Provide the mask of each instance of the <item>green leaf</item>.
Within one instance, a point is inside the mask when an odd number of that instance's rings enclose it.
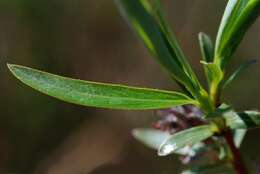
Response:
[[[140,128],[132,130],[132,133],[134,137],[135,138],[142,143],[148,147],[152,149],[158,150],[161,144],[171,136],[168,132],[163,131],[155,129],[147,128]],[[197,143],[199,144],[196,144],[191,147],[185,147],[173,152],[179,155],[186,155],[193,156],[199,151],[200,151],[205,148],[205,145],[203,144]]]
[[[204,92],[195,75],[183,54],[176,40],[174,35],[169,28],[168,23],[164,19],[160,5],[159,0],[117,0],[117,3],[124,17],[126,18],[137,33],[144,42],[146,46],[150,51],[157,59],[163,67],[167,69],[174,78],[188,89],[191,94],[196,97],[200,96]]]
[[[147,146],[153,149],[157,150],[162,143],[171,136],[170,135],[168,132],[160,131],[162,130],[151,129],[145,128],[147,129],[141,128],[143,129],[134,129],[132,132],[133,136],[138,140]]]
[[[235,130],[234,131],[234,136],[233,134],[234,138],[233,137],[234,141],[234,142],[237,148],[239,148],[241,145],[244,139],[247,132],[247,130],[245,129],[237,129]]]
[[[251,65],[257,62],[255,61],[257,60],[250,60],[244,63],[230,76],[225,82],[223,86],[223,88],[225,88],[229,85],[246,69]]]
[[[207,114],[206,117],[208,118],[215,119],[215,118],[223,116],[224,114],[232,110],[233,110],[232,106],[230,106],[224,103],[222,103],[219,107],[214,110],[216,111]]]
[[[160,147],[158,151],[158,154],[161,156],[165,156],[170,154],[173,153],[181,148],[183,148],[186,146],[190,146],[200,142],[210,137],[216,132],[218,131],[218,129],[215,124],[211,124],[209,125],[205,125],[192,128],[179,132],[169,137]]]
[[[201,32],[200,34],[199,32],[199,36],[198,34],[200,48],[203,60],[204,61],[208,63],[213,62],[214,54],[214,48],[211,38],[206,34]]]
[[[246,111],[238,113],[234,112],[236,111],[231,110],[223,115],[226,121],[227,126],[231,128],[232,129],[243,129],[256,128],[260,126],[260,112],[256,111]]]
[[[209,36],[204,33],[200,32],[198,36],[199,40],[200,50],[201,50],[202,58],[203,61],[208,63],[213,62],[214,52],[214,48],[211,40]],[[203,68],[204,66],[204,70],[207,80],[207,81],[210,86],[211,80],[209,76],[209,74],[208,67],[207,69],[204,65]]]
[[[43,93],[67,102],[87,106],[91,106],[104,108],[119,109],[125,109],[140,110],[149,109],[168,108],[174,106],[188,104],[195,104],[196,102],[185,95],[181,93],[160,90],[140,88],[130,87],[125,86],[93,82],[77,80],[59,76],[40,71],[26,67],[17,65],[9,65],[8,66],[12,73],[20,80],[24,83],[33,88]]]
[[[202,61],[201,62],[204,66],[206,70],[208,79],[211,85],[212,86],[213,86],[217,87],[223,79],[224,75],[224,74],[220,68],[215,64],[213,63],[209,63]]]
[[[228,63],[230,58],[242,40],[244,36],[250,27],[256,20],[260,13],[260,0],[229,0],[223,17],[220,26],[217,36],[215,47],[215,55],[214,62],[219,65],[223,70]]]

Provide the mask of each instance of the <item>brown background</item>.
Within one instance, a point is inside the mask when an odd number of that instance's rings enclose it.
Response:
[[[130,132],[132,128],[149,126],[156,117],[153,111],[141,111],[137,112],[125,111],[115,111],[82,107],[64,103],[38,93],[23,85],[12,77],[6,66],[6,62],[20,64],[58,74],[75,78],[105,82],[119,83],[128,85],[166,89],[177,89],[176,84],[169,79],[139,40],[128,27],[119,14],[112,0],[1,0],[0,5],[0,136],[0,163],[1,173],[26,174],[30,173],[49,174],[81,174],[90,173],[94,174],[139,173],[160,174],[177,173],[181,170],[176,156],[161,158],[157,157],[155,152],[144,147],[133,139]],[[204,83],[201,64],[199,64],[200,56],[197,40],[198,32],[203,31],[209,33],[214,39],[226,2],[225,0],[165,0],[163,3],[169,20],[187,56]],[[260,108],[259,92],[260,82],[259,78],[260,69],[258,63],[248,70],[226,91],[225,98],[227,102],[232,102],[237,109],[251,109]],[[227,69],[229,74],[242,62],[249,59],[259,59],[260,55],[260,21],[258,21],[249,32],[236,53],[233,57],[232,65]],[[260,160],[259,153],[259,131],[253,130],[248,135],[242,147],[244,155],[250,166],[254,166]]]

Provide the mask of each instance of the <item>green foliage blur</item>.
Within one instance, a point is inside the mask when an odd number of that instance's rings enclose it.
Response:
[[[151,111],[140,112],[112,111],[75,106],[55,100],[31,90],[27,87],[18,84],[7,70],[6,63],[15,63],[70,77],[103,82],[109,82],[164,89],[176,89],[177,85],[170,82],[157,64],[150,56],[142,44],[125,23],[112,1],[102,0],[37,0],[1,0],[0,5],[0,90],[0,173],[29,174],[27,173],[54,174],[113,173],[158,173],[162,170],[166,173],[179,172],[180,168],[175,161],[177,157],[158,158],[154,152],[147,149],[133,139],[130,133],[131,128],[143,125],[149,126],[152,120],[156,119],[156,115]],[[163,4],[167,12],[167,16],[187,57],[199,74],[203,73],[202,65],[198,63],[200,58],[199,47],[197,40],[197,35],[200,31],[204,31],[215,37],[226,2],[225,0],[214,1],[164,0]],[[234,104],[236,109],[260,109],[259,91],[260,83],[258,75],[260,71],[258,63],[242,74],[241,78],[233,83],[226,92],[226,99]],[[230,73],[243,62],[249,59],[259,59],[260,52],[258,48],[260,41],[260,22],[258,21],[249,32],[236,54],[228,73]],[[256,141],[260,138],[259,130],[250,132],[242,147],[243,152],[247,162],[254,168],[255,164],[260,163],[259,149]]]

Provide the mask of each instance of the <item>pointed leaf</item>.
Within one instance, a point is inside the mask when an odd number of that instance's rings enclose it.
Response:
[[[206,115],[207,118],[214,119],[218,117],[220,117],[224,115],[226,113],[230,111],[234,111],[233,110],[232,106],[230,106],[224,103],[222,103],[219,107],[215,109],[215,111],[210,113]]]
[[[256,20],[260,13],[260,0],[229,0],[223,17],[221,22],[216,41],[215,48],[215,58],[214,62],[219,65],[223,70],[228,63],[230,58],[236,49],[243,38],[245,34],[250,27]]]
[[[232,82],[246,69],[251,65],[257,62],[255,61],[257,60],[250,60],[244,63],[230,76],[225,82],[223,86],[223,88],[225,88]]]
[[[190,146],[200,142],[210,137],[216,132],[218,131],[218,128],[213,124],[209,125],[205,125],[196,127],[179,132],[173,135],[166,140],[160,147],[158,151],[158,154],[161,156],[165,156],[175,152],[175,151],[186,146]]]
[[[203,61],[208,63],[213,62],[214,52],[214,48],[211,40],[209,36],[204,33],[200,32],[202,33],[199,33],[199,43],[202,56],[202,59]],[[204,70],[207,80],[208,84],[212,83],[211,82],[211,78],[210,80],[209,74],[208,67],[207,69],[204,65],[203,68],[204,66]]]
[[[210,37],[206,34],[201,32],[200,34],[199,32],[199,43],[202,56],[203,60],[204,61],[208,63],[213,62],[214,52],[214,47]]]
[[[158,150],[158,149],[163,142],[171,136],[168,132],[161,131],[161,130],[145,128],[140,128],[138,129],[134,129],[132,132],[133,136],[139,141],[147,146],[152,149]],[[173,152],[179,155],[185,155],[194,156],[195,153],[196,155],[196,152],[202,150],[200,149],[205,148],[204,145],[205,144],[195,144],[194,146],[190,147],[185,147]]]
[[[160,131],[162,130],[150,129],[134,129],[132,133],[135,138],[147,146],[153,149],[157,150],[162,143],[167,139],[171,136],[170,135],[168,132]]]
[[[117,0],[120,9],[124,17],[126,18],[137,33],[144,42],[146,46],[154,56],[155,56],[162,66],[168,70],[172,76],[189,90],[193,96],[201,95],[200,93],[202,89],[195,75],[183,54],[172,32],[171,32],[167,23],[164,19],[161,9],[160,4],[158,0]]]
[[[215,64],[213,63],[209,63],[202,61],[201,62],[207,70],[207,74],[208,72],[207,76],[212,87],[213,85],[216,86],[222,81],[222,80],[224,76],[224,74],[220,68]]]
[[[255,128],[260,127],[260,112],[256,111],[247,111],[239,113],[235,113],[237,112],[231,110],[231,111],[228,112],[224,114],[224,117],[226,121],[227,126],[231,128],[232,129],[244,129]]]
[[[104,108],[119,109],[127,109],[140,110],[147,109],[168,108],[173,106],[182,105],[190,103],[194,104],[194,100],[181,93],[160,90],[140,88],[131,87],[101,83],[77,80],[59,76],[37,70],[22,66],[16,65],[8,65],[9,68],[14,75],[20,80],[24,83],[33,88],[43,93],[67,102],[87,106],[91,106]]]
[[[234,142],[237,148],[239,148],[241,145],[245,137],[247,130],[245,129],[237,129],[235,130],[234,131]]]

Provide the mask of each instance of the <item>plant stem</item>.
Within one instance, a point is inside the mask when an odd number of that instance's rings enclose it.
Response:
[[[229,145],[231,151],[233,156],[232,160],[232,164],[237,174],[247,174],[247,171],[243,161],[241,157],[240,151],[239,150],[235,145],[233,140],[233,136],[231,130],[230,130],[226,132],[224,136],[228,145]]]
[[[232,132],[230,129],[228,129],[223,136],[224,136],[225,139],[227,144],[229,147],[232,154],[232,162],[231,160],[234,169],[236,172],[236,174],[246,174],[248,173],[244,163],[243,161],[239,150],[235,145]],[[213,101],[217,109],[221,103],[221,85],[222,84],[218,85],[216,89],[211,91],[212,92],[211,95],[213,97]]]

